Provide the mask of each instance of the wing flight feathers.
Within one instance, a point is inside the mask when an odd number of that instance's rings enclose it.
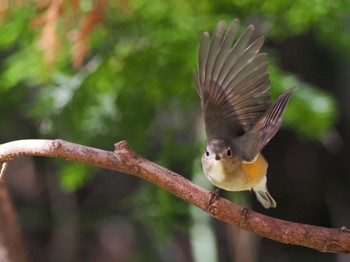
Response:
[[[257,121],[270,105],[269,82],[269,76],[267,72],[267,58],[266,54],[258,53],[264,42],[263,36],[251,42],[252,36],[255,28],[251,25],[246,28],[236,41],[234,40],[237,33],[238,24],[238,20],[234,20],[225,35],[225,23],[220,21],[211,38],[207,32],[204,33],[200,43],[198,58],[198,74],[194,73],[194,80],[197,91],[201,98],[201,105],[204,116],[206,131],[208,139],[220,135],[226,137],[232,137],[236,133],[249,130]]]

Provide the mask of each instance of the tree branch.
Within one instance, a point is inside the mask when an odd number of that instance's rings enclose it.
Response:
[[[283,243],[303,246],[315,249],[323,252],[346,253],[350,253],[350,230],[344,227],[337,229],[321,227],[285,221],[263,215],[239,206],[225,199],[219,197],[209,205],[211,194],[206,190],[196,185],[182,176],[164,168],[150,161],[139,156],[129,149],[126,141],[116,142],[114,152],[97,149],[60,140],[20,140],[0,145],[0,158],[2,162],[7,162],[13,158],[21,156],[35,156],[58,157],[68,160],[80,162],[136,176],[149,181],[155,184],[210,214],[217,219],[255,233],[267,238]]]
[[[28,261],[26,249],[23,243],[23,238],[21,228],[18,222],[16,214],[5,184],[4,179],[2,179],[8,165],[8,162],[4,162],[1,169],[0,174],[0,255],[0,261],[9,261],[24,262]]]

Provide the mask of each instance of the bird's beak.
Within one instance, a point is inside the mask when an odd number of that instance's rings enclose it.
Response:
[[[220,160],[221,158],[217,153],[215,156],[215,160]]]

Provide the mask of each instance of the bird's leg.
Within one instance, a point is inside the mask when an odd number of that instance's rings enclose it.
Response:
[[[210,198],[209,203],[210,207],[214,202],[220,195],[220,188],[216,188],[214,191],[210,192],[211,197]]]

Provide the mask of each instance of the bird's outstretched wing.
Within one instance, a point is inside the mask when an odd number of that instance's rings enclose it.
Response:
[[[257,155],[263,148],[273,137],[276,134],[280,127],[282,122],[282,115],[287,105],[294,88],[290,88],[276,99],[276,100],[260,118],[254,126],[247,132],[242,136],[236,139],[236,143],[240,146],[243,153],[242,159],[249,162],[254,159]]]
[[[250,41],[254,30],[252,25],[248,26],[233,45],[238,25],[238,21],[234,20],[224,36],[225,23],[220,21],[211,39],[206,31],[204,34],[200,43],[198,65],[199,63],[198,74],[194,72],[194,77],[196,88],[201,98],[201,106],[204,116],[206,132],[208,139],[216,137],[230,138],[249,130],[257,121],[267,109],[270,104],[270,99],[269,86],[270,88],[269,76],[267,72],[267,55],[259,52],[264,40],[263,36],[252,42]]]

